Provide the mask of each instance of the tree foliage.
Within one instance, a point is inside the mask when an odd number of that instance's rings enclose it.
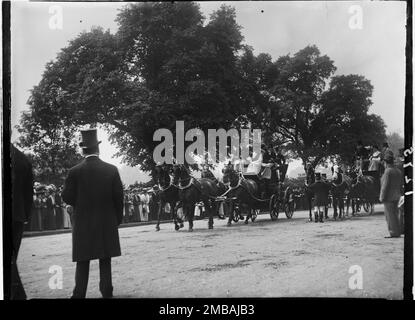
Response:
[[[175,120],[184,120],[186,129],[199,128],[205,131],[210,128],[240,128],[249,125],[263,130],[265,142],[280,144],[294,156],[316,164],[328,156],[351,157],[354,142],[359,139],[380,140],[385,138],[384,123],[379,116],[367,114],[371,103],[372,86],[368,80],[358,75],[335,76],[334,62],[327,55],[321,55],[317,47],[308,46],[294,54],[280,57],[275,61],[266,53],[255,55],[252,47],[244,43],[241,28],[237,23],[235,9],[224,4],[207,19],[202,14],[198,4],[191,2],[162,3],[127,4],[120,12],[116,20],[120,28],[115,34],[96,28],[80,34],[62,49],[55,60],[47,64],[41,81],[33,90],[29,101],[30,112],[23,116],[19,129],[22,136],[20,144],[31,148],[31,142],[37,139],[42,140],[44,131],[49,138],[65,133],[70,141],[77,127],[87,124],[101,124],[108,132],[112,143],[116,144],[125,163],[150,171],[153,167],[152,152],[157,143],[153,141],[153,132],[159,128],[166,128],[175,132]],[[49,152],[38,147],[36,153]]]
[[[382,141],[385,137],[385,126],[383,121],[379,116],[368,114],[371,103],[372,88],[370,81],[359,75],[334,76],[335,69],[334,62],[327,56],[322,56],[316,46],[308,46],[291,56],[282,56],[274,62],[265,55],[250,57],[251,53],[244,57],[251,60],[250,66],[254,70],[253,75],[258,88],[266,99],[265,103],[257,102],[257,125],[264,129],[268,139],[276,141],[290,150],[293,156],[301,158],[304,164],[309,161],[314,167],[328,156],[337,156],[346,161],[351,161],[357,140],[363,140],[367,143],[374,143]]]
[[[44,130],[37,122],[36,118],[32,117],[30,113],[23,113],[21,120],[21,125],[19,128],[20,138],[17,143],[19,147],[23,148],[29,151],[28,155],[32,164],[35,181],[49,184],[62,185],[66,176],[67,170],[79,162],[81,158],[76,142],[73,138],[73,132],[61,128]]]

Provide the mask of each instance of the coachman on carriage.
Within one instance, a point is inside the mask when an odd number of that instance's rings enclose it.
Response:
[[[291,189],[289,188],[282,192],[282,184],[288,167],[285,163],[285,160],[280,152],[276,153],[272,148],[266,148],[263,144],[261,154],[256,161],[245,162],[241,160],[233,164],[229,163],[223,171],[223,182],[229,186],[226,196],[226,201],[229,205],[230,210],[228,225],[231,225],[232,220],[236,222],[242,217],[243,212],[246,212],[245,224],[247,224],[250,218],[254,222],[260,210],[269,209],[272,221],[278,218],[280,207],[283,206],[284,200],[291,201],[291,205],[286,207],[286,212],[287,218],[291,218],[294,210],[294,203],[293,198],[288,195]],[[220,201],[224,199],[217,199]]]

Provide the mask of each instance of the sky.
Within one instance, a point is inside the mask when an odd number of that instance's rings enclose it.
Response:
[[[329,2],[264,2],[225,2],[235,7],[237,23],[241,25],[245,43],[253,47],[255,54],[268,53],[275,59],[282,55],[293,54],[308,45],[317,45],[323,55],[327,55],[333,60],[337,68],[336,75],[347,74],[360,74],[370,80],[374,88],[370,112],[378,114],[385,120],[388,133],[397,132],[403,135],[404,124],[406,13],[406,3],[391,1],[339,2],[335,1]],[[12,104],[11,117],[12,127],[18,123],[21,112],[28,109],[26,103],[33,86],[39,83],[46,63],[56,58],[57,53],[82,31],[89,31],[92,26],[100,26],[114,33],[117,29],[115,18],[122,3],[41,3],[13,2],[11,11],[12,59]],[[100,130],[98,134],[101,140],[101,158],[122,168],[121,160],[112,157],[117,149],[108,143],[105,132]],[[219,7],[223,2],[200,2],[202,13],[208,18],[210,13]],[[62,13],[62,29],[53,29],[49,26],[52,17],[58,12],[54,6],[59,6]],[[351,28],[351,22],[356,22],[355,16],[360,7],[362,28]],[[289,172],[296,172],[299,164],[295,162],[289,167]],[[138,172],[138,179],[146,179],[146,175]],[[16,129],[12,133],[12,142],[17,138]],[[131,173],[125,179],[131,179]]]

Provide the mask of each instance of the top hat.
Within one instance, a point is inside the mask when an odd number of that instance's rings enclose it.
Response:
[[[101,143],[101,141],[98,141],[97,136],[97,129],[93,128],[91,129],[81,130],[81,135],[82,139],[79,145],[82,148],[89,148],[94,147]]]
[[[318,172],[315,173],[315,177],[317,180],[321,179],[321,174]]]
[[[42,194],[46,192],[46,186],[44,185],[38,185],[36,186],[35,187],[35,194]]]
[[[384,161],[388,163],[393,163],[394,159],[394,155],[392,151],[391,150],[387,150],[389,151],[386,151],[384,157]]]

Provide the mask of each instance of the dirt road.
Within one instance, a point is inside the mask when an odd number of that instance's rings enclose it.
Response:
[[[122,298],[161,297],[339,297],[370,297],[394,299],[401,299],[403,286],[403,237],[396,239],[384,239],[387,232],[385,218],[382,212],[383,206],[377,206],[375,215],[358,217],[342,221],[327,221],[323,223],[310,223],[306,221],[308,213],[304,211],[295,212],[293,219],[287,220],[283,214],[278,221],[271,221],[269,215],[260,215],[256,222],[245,225],[241,221],[230,227],[226,227],[226,221],[215,219],[215,228],[207,231],[207,221],[196,221],[194,233],[187,232],[187,225],[177,233],[171,224],[161,224],[161,232],[155,232],[153,225],[142,226],[120,229],[122,256],[113,259],[113,274],[114,296]],[[71,260],[71,234],[23,238],[18,264],[22,279],[29,298],[65,298],[70,296],[74,283],[75,264]],[[98,264],[95,260],[91,265],[88,298],[100,298],[98,287]],[[52,289],[55,282],[50,280],[57,272],[49,273],[50,266],[61,266],[63,287]],[[349,284],[350,277],[356,278],[362,270],[362,289],[350,289]]]

